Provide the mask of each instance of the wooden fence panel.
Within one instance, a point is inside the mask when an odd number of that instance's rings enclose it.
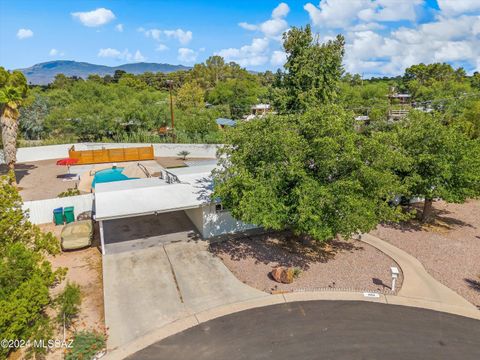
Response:
[[[106,163],[113,162],[135,161],[144,160],[154,160],[154,149],[152,145],[147,147],[125,148],[102,149],[98,150],[89,150],[75,151],[73,146],[69,151],[69,157],[74,158],[79,160],[77,164]]]

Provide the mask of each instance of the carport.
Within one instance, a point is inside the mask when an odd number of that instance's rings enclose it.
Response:
[[[210,202],[209,198],[211,185],[208,172],[204,174],[197,174],[188,181],[170,183],[163,179],[155,178],[140,179],[98,184],[95,190],[95,220],[99,222],[102,252],[103,256],[110,251],[116,252],[128,249],[148,247],[156,244],[185,239],[200,238],[203,228],[202,207]]]

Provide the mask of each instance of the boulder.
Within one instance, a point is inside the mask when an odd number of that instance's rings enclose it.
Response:
[[[279,267],[274,268],[271,272],[271,274],[274,280],[280,283],[282,283],[289,284],[293,282],[294,276],[294,269],[292,268],[288,268],[279,266],[281,267]]]

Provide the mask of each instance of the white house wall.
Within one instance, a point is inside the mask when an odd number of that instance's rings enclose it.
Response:
[[[186,209],[185,212],[187,216],[195,226],[199,232],[203,235],[203,209],[199,207],[200,208]]]
[[[203,229],[202,236],[205,238],[209,238],[225,234],[240,232],[245,231],[251,229],[257,228],[257,226],[251,224],[247,224],[241,221],[235,219],[231,216],[230,212],[226,211],[216,212],[215,205],[209,205],[203,207]]]

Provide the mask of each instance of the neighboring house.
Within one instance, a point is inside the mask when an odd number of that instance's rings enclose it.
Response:
[[[401,119],[408,115],[408,113],[411,108],[411,95],[393,92],[386,96],[389,98],[389,121],[396,121]]]
[[[251,109],[251,113],[245,117],[245,120],[249,121],[255,118],[261,118],[265,116],[269,113],[271,112],[271,106],[268,104],[259,103],[261,104],[252,105]]]
[[[236,121],[231,119],[223,118],[219,118],[215,120],[217,124],[220,129],[223,129],[227,127],[235,127],[236,125]]]

